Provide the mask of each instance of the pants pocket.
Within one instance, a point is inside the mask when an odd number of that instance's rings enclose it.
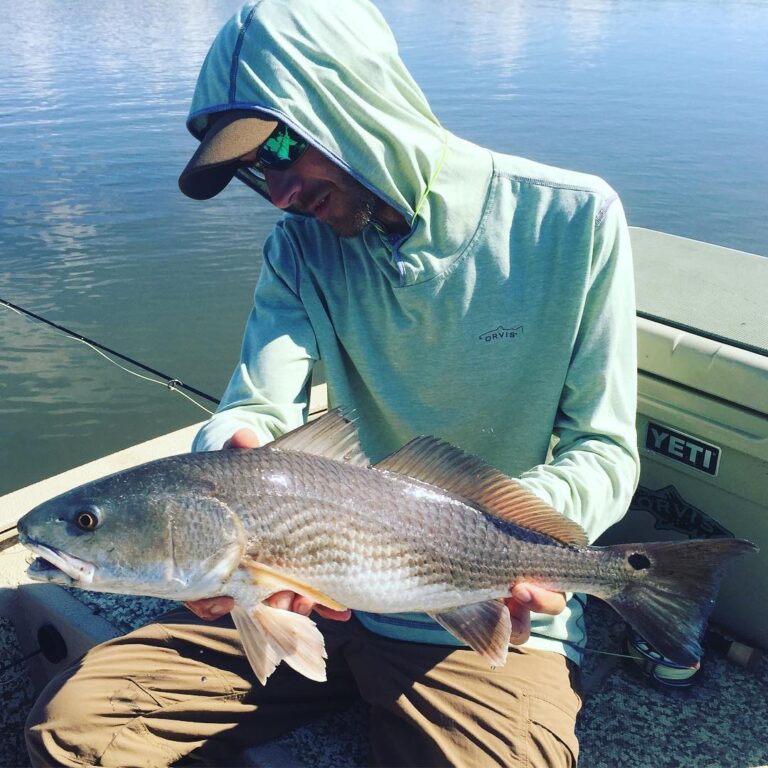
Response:
[[[576,712],[572,713],[548,701],[534,697],[529,697],[529,719],[527,752],[528,756],[528,767],[533,768],[574,768],[577,763],[579,751],[578,741],[575,732]]]

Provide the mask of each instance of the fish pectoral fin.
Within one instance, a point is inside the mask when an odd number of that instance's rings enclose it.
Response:
[[[322,682],[326,680],[325,658],[327,658],[323,636],[313,621],[304,615],[267,606],[261,603],[247,609],[236,605],[232,612],[232,616],[248,659],[259,681],[264,684],[282,660],[295,670],[311,680]]]
[[[491,600],[467,605],[449,611],[428,614],[437,622],[457,638],[471,647],[488,661],[492,668],[503,666],[506,662],[511,632],[510,612],[503,602]]]
[[[328,595],[289,575],[282,573],[256,561],[246,560],[241,565],[246,569],[253,584],[268,594],[272,594],[277,591],[288,590],[310,598],[320,604],[337,611],[344,611],[348,608],[342,605]]]

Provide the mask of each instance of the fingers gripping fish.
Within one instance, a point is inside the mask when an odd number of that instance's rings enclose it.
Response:
[[[18,524],[21,542],[39,556],[28,570],[31,578],[93,590],[191,600],[230,594],[235,600],[233,617],[255,675],[263,684],[282,660],[312,680],[325,680],[325,649],[322,635],[309,617],[267,606],[262,601],[279,590],[291,590],[337,610],[349,608],[376,613],[423,611],[497,667],[506,663],[511,621],[503,601],[515,581],[526,580],[557,591],[582,592],[604,599],[656,649],[675,662],[693,665],[701,654],[700,639],[726,565],[736,557],[757,548],[741,538],[589,547],[585,532],[511,478],[435,437],[418,437],[373,467],[360,449],[355,425],[337,409],[259,449],[189,454],[157,460],[81,486],[33,509]]]

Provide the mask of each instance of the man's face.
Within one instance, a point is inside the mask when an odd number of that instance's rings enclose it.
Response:
[[[281,209],[288,209],[313,216],[329,224],[339,237],[352,237],[360,233],[371,220],[382,215],[386,220],[394,211],[348,173],[337,166],[311,145],[298,160],[285,170],[264,169],[264,174],[272,202]]]

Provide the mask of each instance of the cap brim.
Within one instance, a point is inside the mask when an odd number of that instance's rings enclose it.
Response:
[[[179,177],[179,187],[184,194],[194,199],[202,200],[211,198],[223,190],[232,179],[238,168],[237,159],[259,147],[277,127],[277,121],[255,117],[253,112],[246,110],[230,110],[222,114],[207,131],[200,145]]]

